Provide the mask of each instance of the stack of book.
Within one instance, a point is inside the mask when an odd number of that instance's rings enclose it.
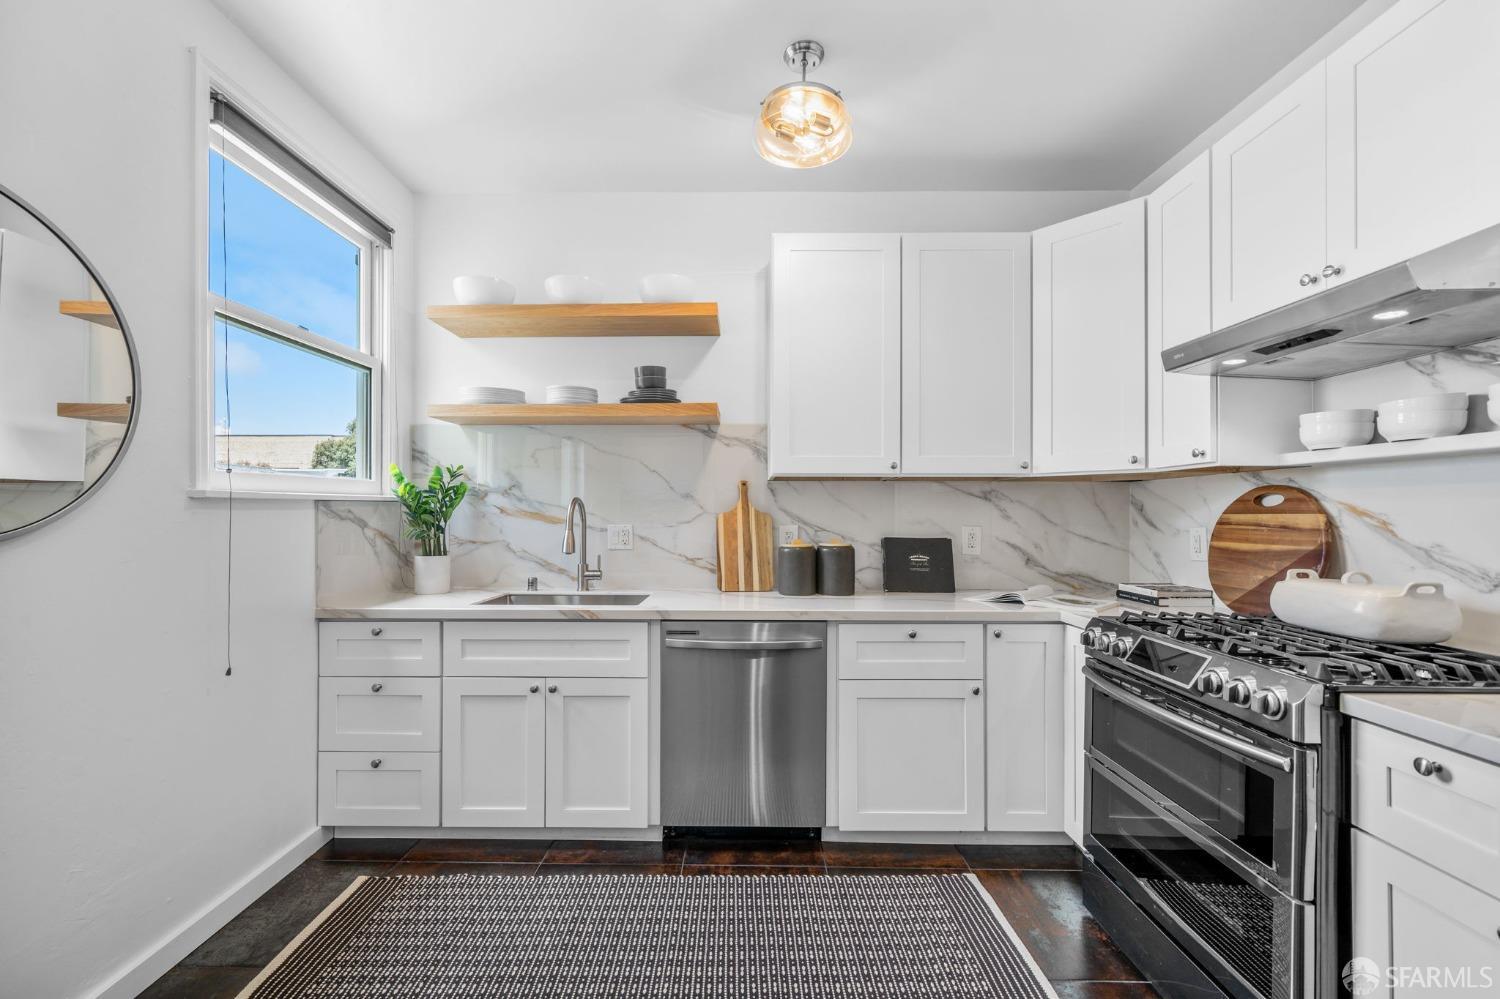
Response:
[[[1213,593],[1210,589],[1167,583],[1122,583],[1117,586],[1116,597],[1127,607],[1134,605],[1144,605],[1160,610],[1212,611],[1214,607]]]

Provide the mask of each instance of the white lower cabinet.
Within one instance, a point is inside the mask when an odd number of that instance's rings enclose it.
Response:
[[[451,677],[444,679],[443,710],[443,826],[541,827],[545,820],[545,704],[541,679],[502,677]]]
[[[439,815],[439,754],[422,752],[326,752],[319,752],[319,824],[327,826],[365,825],[413,827],[438,825]]]
[[[987,828],[992,831],[1061,831],[1064,827],[1064,759],[1067,745],[1065,738],[1063,631],[1061,625],[1033,624],[991,627],[986,654],[987,689]]]
[[[647,827],[647,679],[567,678],[549,680],[546,699],[546,818],[548,826],[640,828]]]
[[[1086,714],[1086,686],[1083,671],[1086,654],[1081,642],[1082,629],[1067,625],[1064,629],[1063,662],[1064,666],[1063,701],[1064,723],[1064,812],[1063,829],[1076,845],[1083,846],[1083,820],[1085,787],[1085,755],[1087,743]]]
[[[973,679],[919,680],[839,680],[839,730],[839,828],[848,831],[975,831],[984,829],[984,694],[982,683]]]

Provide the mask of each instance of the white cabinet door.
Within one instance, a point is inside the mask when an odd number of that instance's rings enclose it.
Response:
[[[1064,827],[1065,724],[1063,634],[1060,625],[1039,624],[992,627],[986,655],[987,690],[987,828],[992,831],[1061,831]]]
[[[1374,964],[1373,990],[1355,992],[1371,999],[1457,999],[1462,996],[1495,995],[1500,985],[1500,901],[1357,829],[1352,834],[1352,952]],[[1430,858],[1441,864],[1441,852]]]
[[[1500,129],[1494,128],[1496,95],[1500,93],[1500,4],[1492,0],[1402,0],[1331,55],[1327,62],[1328,112],[1328,262],[1343,269],[1343,278],[1366,274],[1500,222]]]
[[[901,414],[901,472],[905,475],[1007,475],[1024,473],[1031,459],[1031,282],[1029,233],[908,234],[902,237]]]
[[[443,826],[537,827],[544,825],[545,779],[545,702],[541,678],[481,677],[451,677],[443,679],[443,743],[442,814]]]
[[[900,236],[892,234],[780,234],[773,236],[770,410],[768,414],[769,471],[772,476],[889,475],[900,469]]]
[[[367,752],[319,752],[318,803],[319,824],[326,826],[437,826],[439,817],[439,754],[432,752],[398,752],[371,751]]]
[[[984,770],[983,687],[978,680],[842,680],[838,682],[839,714],[839,828],[848,831],[939,831],[982,830],[984,826]]]
[[[1083,673],[1085,653],[1080,641],[1082,629],[1066,625],[1064,632],[1064,705],[1064,811],[1063,829],[1080,848],[1083,844],[1083,813],[1086,737],[1085,721],[1086,689]]]
[[[1145,200],[1137,199],[1042,229],[1033,234],[1033,333],[1034,465],[1036,472],[1078,472],[1144,469],[1145,465]]]
[[[1147,334],[1146,341],[1148,460],[1153,469],[1212,463],[1217,460],[1216,377],[1166,373],[1161,361],[1162,350],[1210,333],[1212,324],[1210,157],[1207,151],[1147,197]]]
[[[1322,290],[1326,283],[1320,273],[1327,262],[1325,65],[1321,63],[1271,100],[1212,146],[1213,250],[1213,327],[1224,328]]]
[[[647,827],[647,698],[647,679],[592,678],[550,678],[546,698],[546,817],[548,826],[642,828]]]

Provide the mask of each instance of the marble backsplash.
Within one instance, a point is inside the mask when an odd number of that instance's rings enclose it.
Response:
[[[880,590],[882,536],[958,536],[962,526],[981,526],[983,542],[980,556],[955,556],[956,585],[961,589],[1001,588],[1043,582],[1065,591],[1109,592],[1128,569],[1129,487],[1123,483],[979,481],[766,481],[765,427],[758,425],[723,425],[716,428],[646,427],[512,427],[480,429],[421,424],[413,429],[413,466],[423,472],[436,462],[466,465],[472,488],[449,530],[455,587],[523,588],[532,575],[546,588],[571,587],[576,559],[561,554],[564,515],[571,496],[580,495],[588,506],[590,560],[602,553],[605,589],[711,589],[716,587],[714,517],[736,501],[738,480],[749,480],[752,502],[780,525],[796,524],[810,541],[842,536],[855,547],[858,587]],[[410,543],[400,539],[400,509],[396,503],[323,501],[317,505],[319,599],[410,588]],[[634,550],[606,551],[607,524],[632,524]]]

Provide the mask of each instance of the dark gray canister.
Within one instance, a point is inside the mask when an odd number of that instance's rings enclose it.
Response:
[[[817,550],[818,573],[817,592],[822,595],[853,595],[855,588],[855,569],[854,552],[852,546],[843,540],[834,538],[819,544]]]
[[[798,596],[815,594],[817,590],[817,550],[808,542],[800,540],[796,543],[778,546],[774,574],[778,592],[784,595]]]

